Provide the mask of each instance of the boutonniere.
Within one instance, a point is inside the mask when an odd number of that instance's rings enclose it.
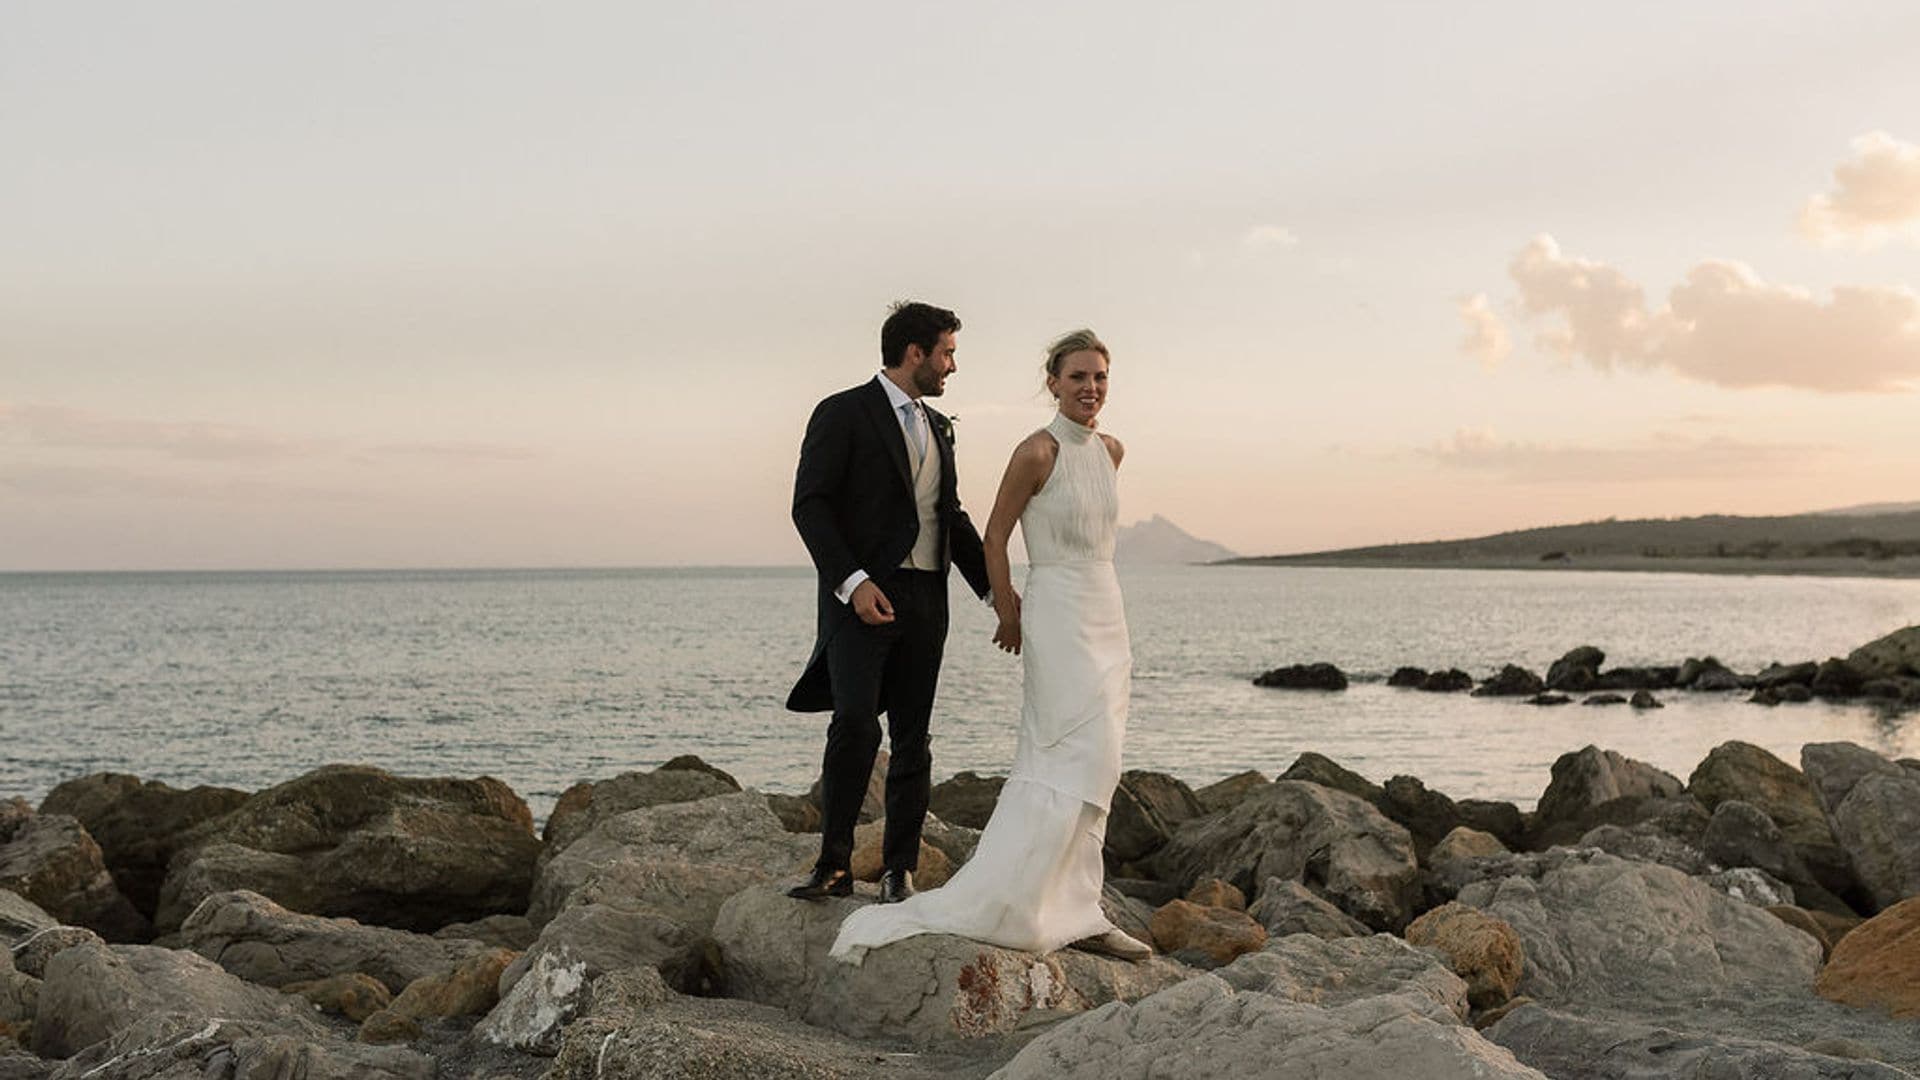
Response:
[[[954,444],[955,438],[955,430],[954,426],[959,417],[944,414],[930,413],[933,422],[950,446]]]

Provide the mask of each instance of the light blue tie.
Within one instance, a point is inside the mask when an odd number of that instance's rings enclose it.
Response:
[[[916,462],[924,459],[926,452],[924,438],[919,421],[917,404],[911,401],[900,406],[904,425],[914,449]]]

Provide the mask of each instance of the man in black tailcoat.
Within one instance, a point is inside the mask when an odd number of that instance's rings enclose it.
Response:
[[[810,661],[786,702],[791,711],[831,711],[821,778],[823,820],[821,854],[809,877],[789,888],[789,895],[805,899],[850,895],[853,835],[881,737],[879,715],[886,714],[891,756],[886,782],[881,900],[889,903],[910,896],[930,787],[929,722],[948,625],[947,567],[956,565],[975,592],[984,597],[988,589],[982,545],[957,496],[950,421],[922,401],[943,394],[945,379],[953,373],[959,319],[951,311],[916,302],[896,304],[881,329],[882,370],[874,379],[826,398],[814,409],[801,447],[791,515],[819,574],[817,638]]]

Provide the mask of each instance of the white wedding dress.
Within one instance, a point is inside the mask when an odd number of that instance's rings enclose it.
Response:
[[[953,934],[1013,949],[1046,952],[1114,928],[1101,909],[1104,837],[1110,798],[1119,777],[1131,678],[1130,642],[1113,557],[1118,509],[1116,471],[1105,444],[1094,431],[1057,414],[1047,429],[1059,445],[1053,470],[1020,517],[1030,568],[1021,612],[1024,700],[1013,767],[972,858],[942,887],[924,891],[898,904],[864,906],[846,917],[830,953],[857,965],[868,950],[921,933]]]

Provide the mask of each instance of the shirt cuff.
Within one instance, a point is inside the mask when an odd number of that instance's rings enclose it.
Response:
[[[864,569],[855,569],[835,591],[834,596],[843,604],[849,603],[852,594],[858,586],[870,577]]]

